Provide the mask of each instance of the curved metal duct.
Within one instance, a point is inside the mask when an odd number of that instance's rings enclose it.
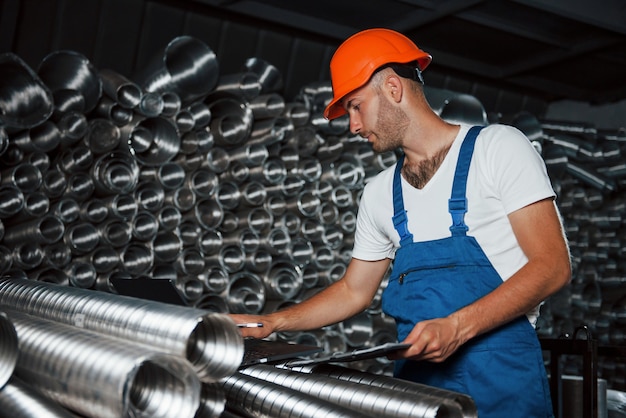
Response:
[[[13,324],[9,317],[5,313],[0,311],[0,389],[8,382],[14,371],[17,362],[18,354],[18,338],[17,333]]]
[[[26,382],[67,408],[92,417],[116,417],[125,416],[148,417],[193,416],[198,409],[200,397],[200,381],[187,360],[178,356],[164,353],[149,347],[81,329],[82,320],[81,316],[74,316],[76,327],[46,320],[11,310],[9,315],[17,330],[19,341],[20,356],[17,366],[18,376]]]
[[[463,123],[475,125],[487,125],[488,121],[487,114],[481,102],[474,96],[466,94],[457,94],[446,100],[441,110],[440,114],[441,118],[451,123]]]
[[[179,36],[170,41],[161,53],[154,56],[151,61],[140,74],[133,78],[148,92],[174,92],[182,102],[186,103],[201,99],[215,88],[219,75],[219,68],[215,53],[204,42],[189,36]]]
[[[121,74],[111,69],[100,69],[99,74],[102,84],[103,92],[123,108],[132,109],[138,106],[141,100],[142,94],[141,87]]]
[[[56,108],[65,112],[70,110],[87,113],[94,109],[102,94],[102,82],[98,72],[90,61],[80,53],[68,50],[60,50],[48,54],[42,61],[37,69],[37,73],[41,79],[52,91]]]
[[[238,372],[229,377],[222,380],[226,395],[226,407],[246,416],[251,416],[279,418],[317,418],[321,417],[336,418],[364,418],[370,416],[309,395],[304,394],[292,389]]]
[[[0,110],[0,120],[2,124],[10,128],[27,129],[41,124],[51,116],[54,110],[54,101],[52,93],[39,77],[23,60],[13,53],[2,53],[0,57]]]
[[[89,330],[156,347],[165,352],[178,355],[189,360],[202,381],[212,382],[234,372],[241,362],[243,354],[243,342],[238,329],[228,316],[208,314],[201,310],[71,287],[65,287],[19,279],[0,279],[0,304],[8,308],[64,324],[75,324],[76,318],[81,318],[83,329]]]
[[[283,82],[282,75],[276,67],[267,61],[256,57],[249,57],[244,63],[244,68],[248,71],[256,74],[261,86],[261,93],[265,94],[278,91],[283,88]]]
[[[362,384],[367,386],[374,390],[374,388],[381,388],[409,394],[422,399],[428,398],[437,399],[445,403],[451,410],[456,412],[458,415],[449,415],[450,417],[455,416],[466,418],[477,418],[477,411],[473,400],[467,395],[456,392],[450,391],[391,377],[371,374],[340,366],[327,364],[315,366],[308,371],[314,374],[319,374],[331,377],[340,380],[344,380]]]
[[[0,410],[5,416],[13,418],[30,418],[34,417],[43,418],[76,418],[76,415],[67,410],[57,403],[47,398],[39,391],[35,389],[18,378],[14,376],[4,388],[0,389]]]
[[[313,397],[371,417],[398,418],[434,418],[449,417],[462,418],[460,411],[452,410],[444,400],[432,397],[419,397],[412,393],[400,392],[382,387],[374,387],[353,381],[336,379],[332,377],[289,370],[263,365],[256,365],[241,369],[239,373],[246,375],[290,389],[305,395]]]

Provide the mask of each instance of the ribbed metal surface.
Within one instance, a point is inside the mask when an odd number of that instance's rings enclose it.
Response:
[[[76,418],[77,416],[61,406],[57,403],[45,397],[41,392],[14,376],[0,391],[0,406],[1,416],[15,418],[30,418],[34,417],[41,418]]]
[[[200,401],[200,382],[190,363],[182,357],[164,353],[146,345],[136,344],[83,329],[38,318],[19,312],[9,311],[9,316],[18,333],[20,354],[17,366],[18,375],[51,398],[70,409],[82,414],[94,417],[115,417],[126,416],[149,417],[194,416]]]
[[[341,406],[277,384],[241,373],[236,373],[222,381],[225,389],[228,408],[247,417],[266,418],[317,418],[321,417],[338,418],[363,418],[371,416]]]
[[[64,324],[79,326],[83,329],[97,332],[144,344],[188,359],[201,379],[208,382],[215,381],[236,371],[241,362],[243,354],[243,343],[240,333],[230,318],[224,315],[208,313],[202,310],[75,288],[21,279],[0,279],[0,306]]]
[[[403,392],[381,386],[370,385],[354,380],[344,380],[318,374],[312,374],[262,365],[243,368],[240,373],[258,378],[321,399],[328,401],[359,412],[368,416],[404,418],[464,417],[459,408],[455,407],[442,396],[434,396],[426,391],[424,394]]]
[[[16,331],[14,326],[10,319],[4,312],[0,311],[0,390],[7,382],[13,373],[18,357],[18,340]]]

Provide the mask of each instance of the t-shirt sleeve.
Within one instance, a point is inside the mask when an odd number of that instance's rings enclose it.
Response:
[[[510,126],[499,125],[493,127],[486,143],[487,149],[485,155],[490,162],[480,166],[494,171],[488,174],[488,178],[493,179],[493,186],[496,192],[500,196],[505,212],[509,214],[532,203],[548,198],[554,198],[555,194],[543,159],[524,134],[517,129]]]

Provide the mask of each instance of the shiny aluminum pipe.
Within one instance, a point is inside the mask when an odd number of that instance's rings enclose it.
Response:
[[[0,305],[48,320],[66,324],[75,324],[76,318],[80,318],[84,329],[159,348],[159,350],[188,359],[203,382],[211,382],[233,373],[239,367],[243,354],[243,342],[238,329],[229,317],[220,315],[207,315],[204,311],[175,305],[64,286],[58,286],[21,279],[0,279]]]
[[[193,417],[199,406],[201,385],[198,377],[186,359],[172,354],[168,354],[146,345],[125,341],[82,328],[87,318],[76,313],[73,317],[73,326],[47,320],[16,311],[10,311],[9,316],[15,325],[19,340],[20,356],[17,366],[17,373],[26,382],[60,404],[80,414],[92,417],[118,417],[122,416],[155,417],[185,416]]]
[[[4,312],[0,311],[0,390],[8,382],[14,371],[18,357],[18,336],[14,325],[9,317]]]
[[[265,304],[266,296],[265,297],[266,290],[262,278],[256,274],[242,271],[235,274],[230,277],[228,288],[226,292],[226,300],[230,312],[237,313],[260,314]]]
[[[57,242],[63,238],[65,230],[65,226],[61,220],[56,216],[52,215],[44,215],[42,217],[23,223],[5,227],[3,242],[8,245],[13,245],[26,242],[32,242],[42,244],[51,244]]]
[[[120,73],[110,69],[100,69],[99,74],[102,84],[103,92],[117,103],[123,108],[132,109],[138,106],[140,102],[142,94],[141,88],[137,84],[130,80]]]
[[[32,152],[41,152],[45,153],[53,150],[58,147],[62,140],[62,135],[57,125],[50,121],[45,121],[45,122],[35,127],[16,133],[12,138],[12,143],[25,153]]]
[[[295,263],[283,258],[274,259],[267,274],[263,275],[263,279],[266,293],[266,300],[289,300],[293,298],[299,293],[303,286],[303,277],[301,267]]]
[[[14,187],[25,193],[33,192],[41,186],[42,182],[42,173],[37,167],[32,164],[26,163],[21,163],[16,166],[3,169],[0,173],[0,185],[5,187],[10,186]]]
[[[212,116],[210,127],[217,145],[222,146],[234,146],[242,144],[249,138],[254,120],[252,110],[247,106],[245,101],[241,98],[229,93],[221,92],[209,96],[206,101]]]
[[[251,99],[249,105],[253,113],[254,120],[273,118],[281,116],[285,109],[285,102],[283,96],[276,93],[271,93],[269,94],[263,94]]]
[[[412,393],[405,393],[381,387],[373,388],[368,385],[317,374],[312,374],[263,365],[257,365],[243,368],[239,373],[249,376],[293,390],[303,395],[310,396],[365,415],[388,418],[415,418],[419,417],[428,418],[454,417],[462,418],[461,414],[453,410],[441,399],[430,397],[418,397]]]
[[[343,380],[367,385],[372,390],[377,390],[374,388],[380,388],[408,394],[413,396],[417,399],[437,399],[445,404],[450,410],[448,417],[477,418],[477,411],[474,401],[467,395],[460,393],[437,388],[408,381],[387,376],[376,375],[340,366],[327,364],[314,366],[310,372],[314,374],[318,374],[328,376],[339,380]]]
[[[50,88],[55,98],[55,107],[64,107],[57,99],[69,93],[76,93],[79,99],[73,105],[72,109],[80,112],[87,113],[94,109],[102,94],[102,81],[97,71],[91,62],[83,55],[74,51],[64,50],[59,50],[48,54],[41,62],[37,70],[37,72],[42,81]]]
[[[321,417],[336,418],[364,418],[372,415],[363,414],[328,401],[287,388],[280,385],[239,372],[222,380],[226,395],[226,404],[227,410],[232,410],[243,416],[282,418],[317,418]]]
[[[273,65],[266,60],[256,57],[249,57],[244,64],[244,68],[249,72],[256,74],[261,85],[261,93],[264,94],[272,93],[278,91],[283,88],[283,81],[281,72]]]
[[[200,40],[189,36],[179,36],[170,41],[163,51],[155,55],[144,69],[133,78],[143,89],[149,92],[171,92],[176,94],[182,102],[189,103],[202,99],[215,88],[219,75],[219,67],[215,54],[210,47]]]
[[[255,73],[248,71],[243,71],[245,72],[233,73],[219,76],[215,91],[218,92],[231,94],[240,97],[245,100],[249,101],[259,96],[262,88],[259,76]]]
[[[8,218],[19,213],[23,209],[25,201],[24,195],[22,191],[16,187],[12,186],[0,186],[0,219]]]
[[[51,116],[54,110],[54,101],[52,93],[49,88],[41,79],[32,68],[27,65],[20,57],[12,53],[2,53],[0,57],[0,107],[0,120],[1,124],[10,128],[27,129],[41,124]]]
[[[41,392],[14,376],[5,387],[0,389],[0,410],[4,416],[14,418],[30,418],[34,417],[41,418],[77,418],[77,416],[66,409],[56,402],[45,397]]]

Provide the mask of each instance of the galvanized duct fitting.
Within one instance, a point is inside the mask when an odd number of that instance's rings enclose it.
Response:
[[[123,108],[132,109],[139,105],[142,95],[141,87],[116,71],[109,69],[101,69],[99,73],[102,83],[103,92],[116,103],[123,107]]]
[[[181,357],[161,352],[144,345],[138,344],[82,329],[82,317],[74,316],[75,326],[49,321],[14,311],[8,311],[18,333],[20,355],[16,369],[19,377],[63,406],[89,417],[115,417],[126,416],[149,417],[193,416],[199,407],[201,386],[198,377],[187,360]]]
[[[347,409],[355,411],[368,416],[395,418],[409,418],[464,417],[461,413],[450,408],[443,398],[417,396],[413,393],[401,392],[381,387],[374,387],[352,381],[336,379],[332,377],[315,374],[304,373],[265,365],[256,365],[243,368],[239,373],[254,377],[295,391],[299,393],[333,403]]]
[[[224,412],[226,404],[225,392],[220,382],[216,383],[203,383],[201,388],[200,399],[200,406],[198,409],[194,418],[212,418],[223,417],[222,413]]]
[[[336,418],[364,418],[370,416],[318,398],[288,388],[278,384],[273,383],[238,372],[229,377],[222,380],[226,395],[226,404],[227,410],[231,410],[238,414],[246,416],[281,418],[317,418],[321,417]]]
[[[76,418],[77,416],[64,408],[56,402],[47,398],[40,392],[16,377],[14,376],[0,391],[0,410],[4,416],[14,418],[30,418],[34,417],[41,418]]]
[[[215,53],[204,42],[189,36],[181,36],[175,38],[164,48],[163,52],[154,56],[152,60],[140,74],[133,78],[145,91],[162,93],[169,92],[175,93],[183,103],[189,103],[202,98],[215,89],[219,75],[219,68]]]
[[[261,85],[261,93],[264,94],[272,93],[280,90],[283,86],[283,82],[282,75],[278,69],[273,65],[265,60],[255,57],[251,57],[246,60],[243,67],[249,72],[256,74]]]
[[[305,368],[299,371],[327,376],[335,379],[357,383],[368,386],[371,390],[376,390],[373,388],[381,388],[412,395],[417,399],[430,399],[437,400],[444,403],[449,409],[449,417],[475,418],[478,416],[476,407],[472,398],[467,395],[460,393],[441,389],[400,379],[363,372],[340,366],[327,364],[325,365],[317,365],[307,370]]]
[[[18,355],[18,337],[14,326],[11,320],[4,312],[0,311],[0,389],[8,382],[16,366]]]
[[[54,111],[54,99],[50,90],[39,77],[23,60],[13,53],[2,53],[0,57],[0,100],[0,120],[4,126],[11,128],[26,129],[39,125],[48,119]]]
[[[54,94],[55,112],[61,112],[74,111],[87,113],[94,109],[102,94],[102,82],[96,69],[86,57],[74,51],[61,50],[53,52],[44,57],[37,70],[38,75]]]
[[[79,318],[82,326],[86,330],[97,332],[148,345],[189,360],[201,380],[205,382],[212,382],[234,372],[240,364],[243,354],[243,345],[241,335],[233,322],[227,316],[211,314],[201,310],[71,287],[66,287],[16,278],[12,279],[0,279],[0,305],[5,307],[60,323],[74,325]]]

